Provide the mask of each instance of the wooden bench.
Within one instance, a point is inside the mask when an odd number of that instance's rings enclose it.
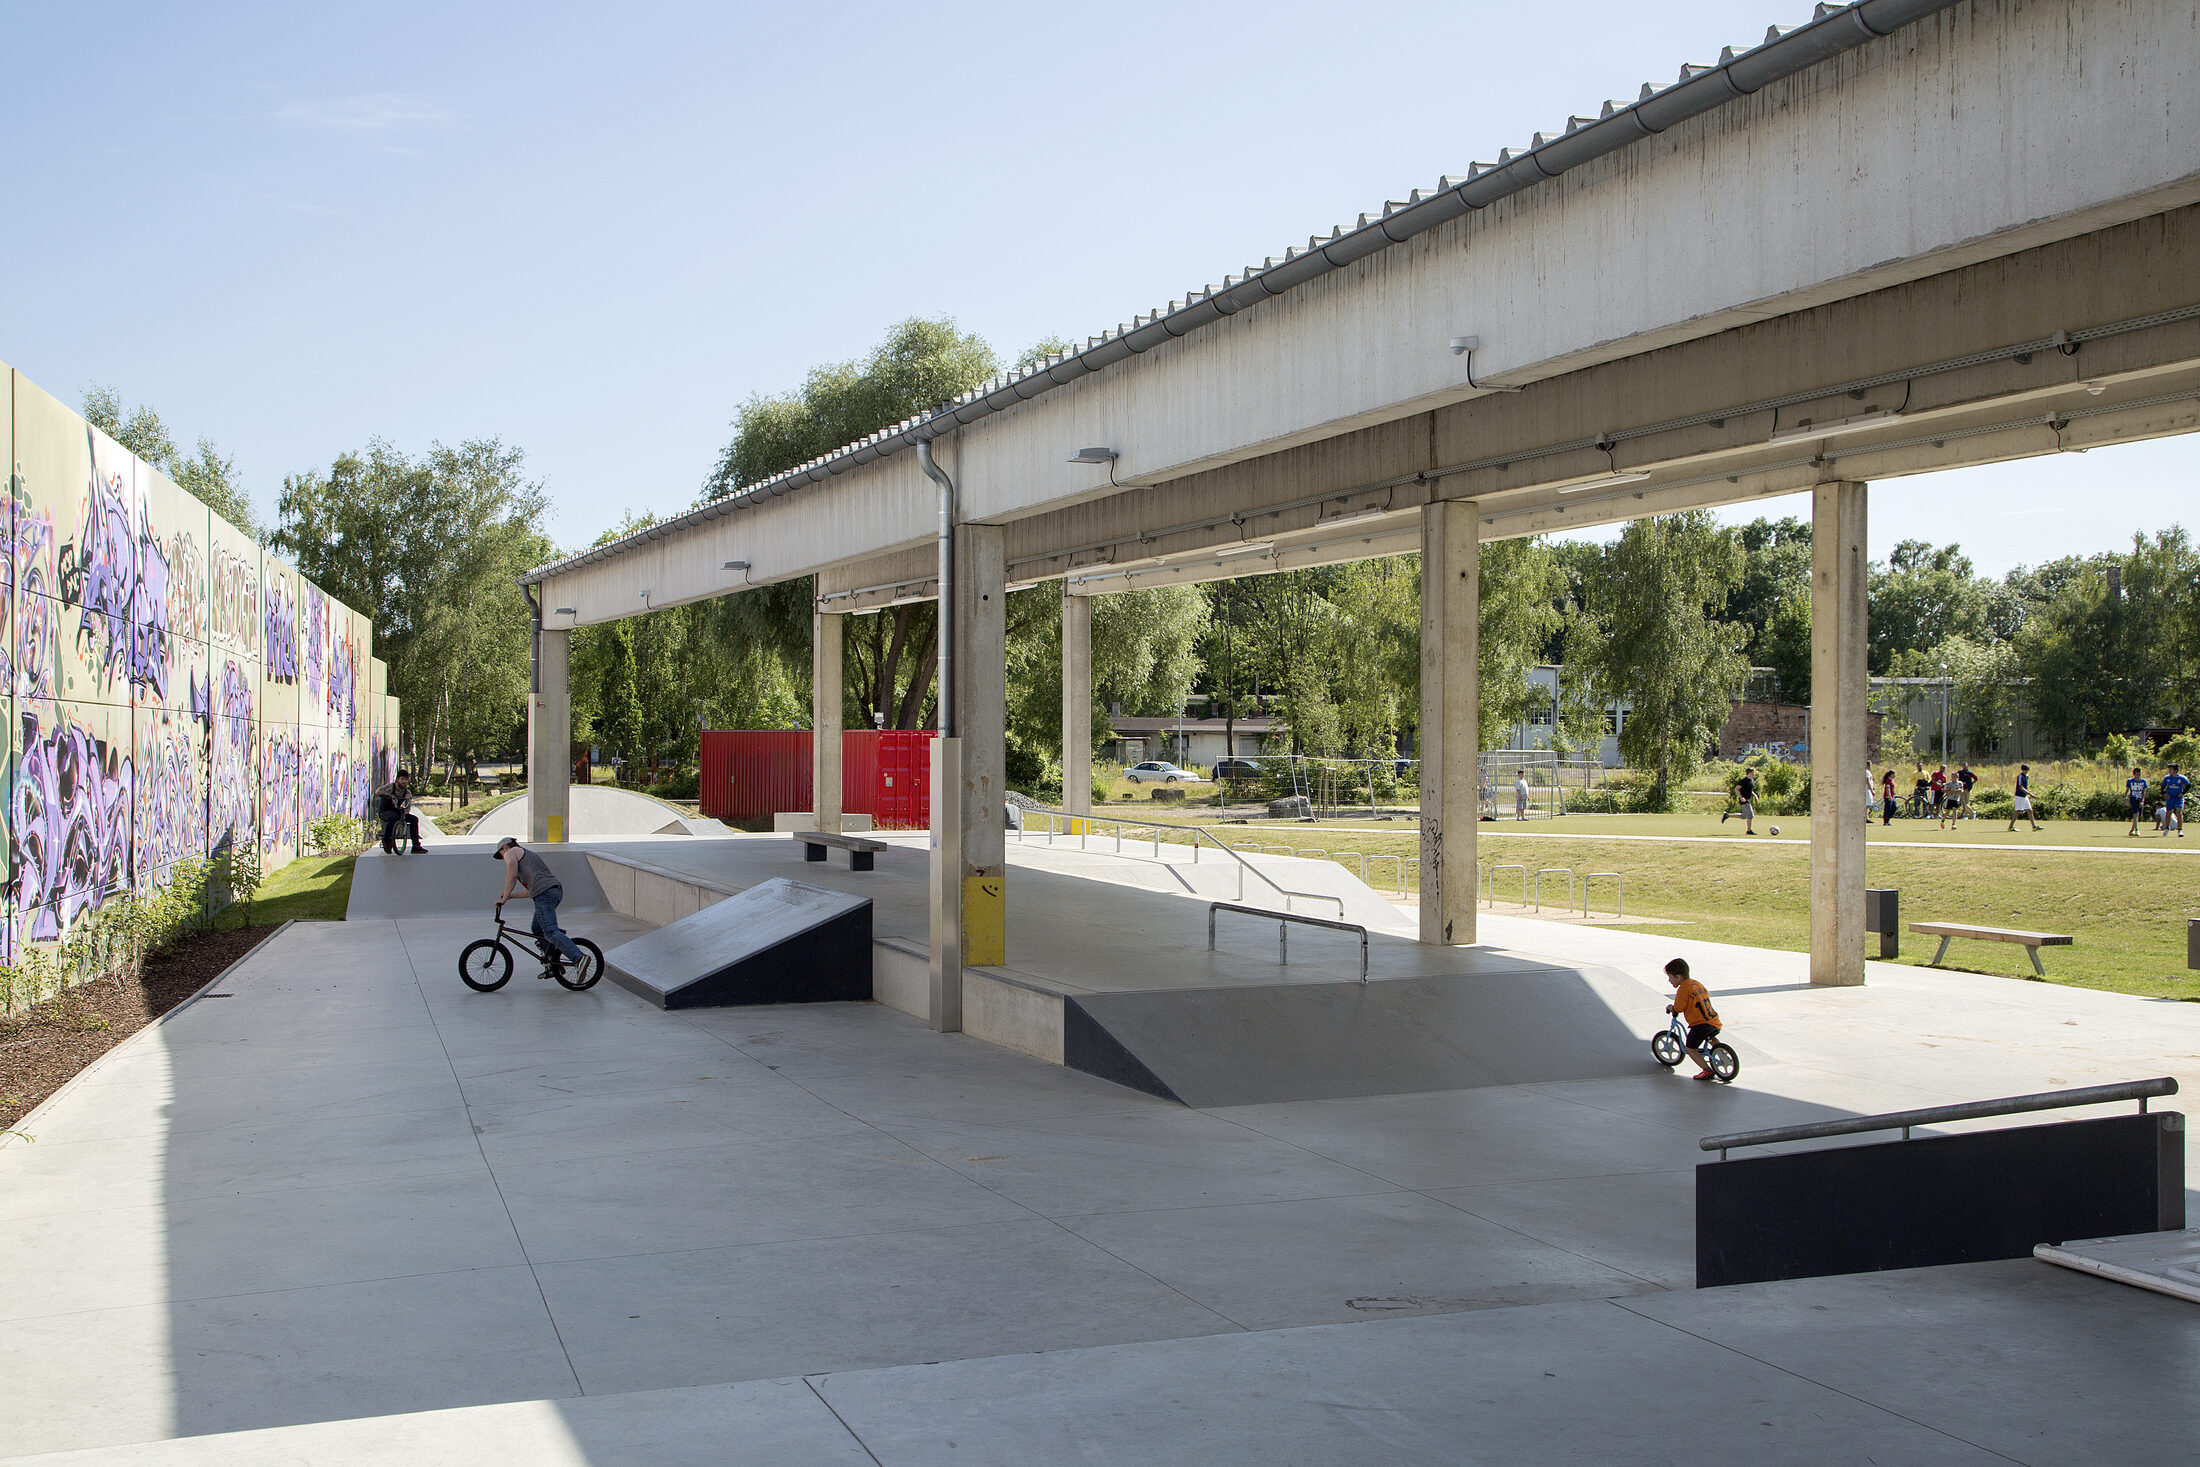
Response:
[[[888,846],[883,842],[845,834],[812,830],[793,833],[792,839],[805,844],[805,861],[822,862],[827,859],[828,847],[846,850],[850,856],[850,869],[856,871],[873,871],[875,854],[887,850]]]
[[[2069,946],[2075,940],[2069,935],[2049,934],[1962,924],[1925,922],[1910,924],[1909,931],[1923,935],[1938,936],[1941,940],[1932,964],[1937,965],[1943,961],[1951,938],[1963,938],[2025,945],[2036,974],[2043,977],[2045,973],[2037,950],[2043,946]]]

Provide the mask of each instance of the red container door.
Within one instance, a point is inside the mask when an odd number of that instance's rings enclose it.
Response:
[[[811,810],[811,733],[805,730],[784,731],[706,731],[702,734],[700,803],[705,814],[735,822],[769,821],[775,813]]]
[[[929,742],[935,735],[931,730],[881,732],[878,736],[877,821],[884,828],[910,829],[927,827],[930,814],[929,779]]]

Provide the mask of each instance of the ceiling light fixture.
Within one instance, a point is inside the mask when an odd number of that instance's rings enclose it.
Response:
[[[1561,493],[1577,493],[1599,488],[1612,487],[1645,481],[1651,477],[1650,471],[1620,471],[1589,475],[1540,486]]]
[[[1386,508],[1379,506],[1371,506],[1358,510],[1349,512],[1318,521],[1319,528],[1359,521],[1382,516],[1390,512]]]
[[[1768,443],[1780,443],[1816,439],[1870,429],[1894,423],[1904,415],[1895,410],[1887,409],[1814,423],[1807,420],[1793,427],[1777,430],[1770,435]]]
[[[1215,554],[1218,559],[1236,556],[1265,553],[1274,549],[1274,542],[1261,542],[1252,544],[1226,547],[1216,550]]]

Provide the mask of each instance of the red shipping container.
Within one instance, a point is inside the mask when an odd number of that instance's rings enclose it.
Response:
[[[932,730],[849,730],[842,735],[843,811],[872,814],[875,827],[884,829],[922,829],[929,823],[929,741],[937,735]]]
[[[739,823],[769,821],[776,813],[812,810],[811,731],[703,731],[700,754],[700,802],[703,815]],[[842,735],[842,800],[844,812],[870,814],[878,828],[923,828],[929,820],[929,743],[934,731],[847,730]]]

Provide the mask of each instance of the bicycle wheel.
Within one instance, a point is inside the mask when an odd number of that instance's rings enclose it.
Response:
[[[480,939],[468,945],[459,958],[459,974],[468,987],[478,992],[492,992],[504,986],[511,976],[513,961],[510,950],[498,939]]]
[[[1714,1041],[1709,1047],[1707,1052],[1710,1060],[1714,1079],[1721,1083],[1730,1083],[1737,1077],[1740,1067],[1739,1059],[1734,1050],[1723,1042]]]
[[[602,976],[604,969],[604,958],[600,947],[589,939],[573,938],[574,945],[581,951],[582,957],[578,964],[568,962],[555,972],[557,982],[571,991],[583,991],[593,986]]]
[[[1661,1031],[1652,1038],[1650,1045],[1653,1055],[1657,1062],[1668,1068],[1676,1067],[1683,1056],[1683,1048],[1670,1029]]]

